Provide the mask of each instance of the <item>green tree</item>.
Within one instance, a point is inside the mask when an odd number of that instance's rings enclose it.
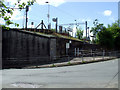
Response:
[[[78,39],[82,39],[83,37],[83,30],[79,29],[77,29],[77,31],[76,35]]]
[[[106,28],[103,24],[99,24],[95,25],[94,30],[96,33],[96,40],[95,38],[96,43],[101,45],[102,46],[107,49],[114,49],[112,48],[120,49],[120,32],[119,21],[115,21],[117,22],[112,23],[112,25],[109,25],[108,23],[108,28]]]
[[[103,25],[103,24],[98,23],[98,19],[95,19],[93,23],[94,25],[95,26],[91,28],[90,32],[93,32],[94,37],[96,38],[97,33],[101,30],[102,30],[104,26]]]
[[[92,42],[97,44],[98,42],[97,38],[98,40],[97,35],[98,33],[105,28],[104,24],[100,24],[98,21],[98,19],[96,19],[93,21],[94,27],[91,28],[90,32],[94,33],[93,34],[93,38]]]
[[[106,30],[108,29],[104,27],[99,33],[98,31],[97,38],[97,43],[103,47],[107,49],[112,49],[114,45],[114,39],[111,31],[110,30]]]
[[[114,46],[116,49],[120,49],[120,32],[119,21],[115,21],[115,22],[111,24],[113,25],[108,25],[108,28],[107,29],[112,32],[112,33],[114,40]]]
[[[57,30],[55,29],[51,29],[51,31],[55,32]]]
[[[0,18],[2,18],[5,22],[5,26],[2,27],[9,26],[10,24],[14,24],[15,26],[19,26],[19,24],[12,22],[10,19],[14,12],[14,7],[17,6],[19,10],[21,10],[27,6],[30,6],[34,4],[35,0],[30,0],[26,2],[28,3],[21,2],[21,0],[18,0],[17,3],[15,3],[13,7],[6,6],[5,3],[7,3],[3,0],[1,0],[0,3],[0,8],[1,6],[0,11]],[[9,15],[8,16],[8,14],[9,14]]]

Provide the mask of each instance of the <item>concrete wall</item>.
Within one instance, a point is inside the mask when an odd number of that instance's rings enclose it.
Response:
[[[2,54],[3,67],[13,67],[28,65],[32,65],[41,64],[50,63],[52,58],[56,55],[56,44],[55,46],[56,41],[55,40],[57,39],[48,38],[37,35],[32,34],[20,31],[12,30],[3,30],[2,35],[3,39],[2,40],[3,44],[2,49],[3,56]]]

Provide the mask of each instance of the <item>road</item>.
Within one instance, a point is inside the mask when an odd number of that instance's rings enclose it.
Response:
[[[2,70],[2,88],[118,88],[118,59],[114,59],[116,60],[113,60],[102,62],[88,64],[71,66],[59,67],[51,68],[47,68],[29,69],[6,69]]]

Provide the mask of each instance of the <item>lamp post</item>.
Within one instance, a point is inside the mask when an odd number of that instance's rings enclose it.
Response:
[[[57,28],[58,22],[58,18],[54,18],[52,19],[54,23],[55,21],[56,23],[55,27],[56,25],[56,34],[57,32]]]
[[[76,24],[76,28],[75,37],[76,38],[77,26],[77,20],[75,20]]]
[[[50,16],[49,11],[50,13],[50,6],[48,1],[46,2],[44,2],[48,4],[48,15],[47,13],[48,21],[48,30],[50,28],[49,25],[50,25],[49,20]]]

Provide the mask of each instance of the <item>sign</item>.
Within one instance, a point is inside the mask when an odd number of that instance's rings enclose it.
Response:
[[[66,48],[70,48],[70,44],[68,43],[66,43]]]

